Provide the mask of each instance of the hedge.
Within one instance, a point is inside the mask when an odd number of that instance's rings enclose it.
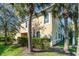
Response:
[[[48,49],[49,45],[50,39],[46,38],[32,38],[32,46],[33,48],[44,49]],[[26,37],[19,37],[18,39],[18,43],[22,46],[27,46],[28,48],[28,38]]]
[[[6,42],[5,41],[5,39],[7,39],[7,43],[10,44],[12,44],[13,43],[15,39],[12,37],[8,37],[0,36],[0,41]]]

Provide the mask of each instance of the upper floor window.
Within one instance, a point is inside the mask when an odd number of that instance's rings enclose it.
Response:
[[[44,15],[44,23],[48,23],[49,21],[49,15],[50,14],[46,13]]]

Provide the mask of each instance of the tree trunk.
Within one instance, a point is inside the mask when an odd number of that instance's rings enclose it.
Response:
[[[5,36],[5,45],[7,45],[7,21],[4,26],[4,30]]]
[[[75,36],[76,38],[75,33],[75,23],[74,22],[72,23],[73,25],[72,31],[73,29],[72,36],[73,34],[72,42],[72,46],[74,49],[75,45],[76,40],[75,42],[76,39]]]
[[[78,33],[77,42],[78,40],[77,45],[77,51],[76,55],[79,56],[79,26],[78,29]]]
[[[75,36],[77,39],[78,35],[78,30],[77,19],[79,18],[75,19],[74,24],[75,22]]]
[[[32,27],[31,23],[32,25],[31,19],[32,21],[32,12],[33,12],[30,7],[30,15],[29,13],[30,18],[28,22],[28,48],[29,52],[28,50],[29,53],[32,52],[32,28],[30,27]]]
[[[75,38],[75,31],[73,31],[73,32],[72,36],[73,34],[72,42],[72,46],[74,49],[75,45],[75,41],[76,43]]]
[[[75,29],[75,34],[74,32],[75,36],[75,43],[78,38],[78,30],[77,19],[79,18],[77,18],[73,20],[76,20],[74,21]]]
[[[77,51],[76,55],[79,56],[79,36],[78,34],[78,38],[77,47]]]
[[[7,31],[5,29],[5,45],[7,45]]]
[[[68,20],[66,19],[64,19],[65,26],[64,31],[65,32],[64,35],[64,40],[65,38],[64,43],[64,51],[67,52],[68,52],[69,41],[68,36],[68,29],[67,24],[68,26]]]
[[[77,42],[78,40],[77,45],[77,50],[76,55],[79,56],[79,23],[77,23],[78,27],[77,26],[78,30],[78,33]],[[78,5],[78,17],[79,15],[79,3]],[[78,19],[79,21],[79,18]]]

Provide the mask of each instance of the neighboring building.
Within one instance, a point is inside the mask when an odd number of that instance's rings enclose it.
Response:
[[[59,18],[53,19],[52,16],[51,7],[53,6],[53,5],[49,7],[43,10],[44,11],[45,10],[45,13],[43,14],[41,14],[41,11],[38,15],[40,16],[37,17],[33,16],[32,23],[32,36],[35,37],[46,37],[51,39],[51,47],[54,43],[55,44],[63,39],[62,33],[63,31],[61,27],[61,24],[59,20],[57,19]],[[19,29],[20,33],[17,33],[15,37],[15,38],[23,36],[26,36],[28,33],[28,24],[27,26],[28,21],[21,24],[21,26],[20,31]]]

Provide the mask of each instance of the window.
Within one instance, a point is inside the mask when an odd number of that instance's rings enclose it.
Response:
[[[37,31],[37,37],[40,37],[40,33],[41,32]]]
[[[44,15],[44,24],[49,22],[49,15],[50,14],[46,13]]]

